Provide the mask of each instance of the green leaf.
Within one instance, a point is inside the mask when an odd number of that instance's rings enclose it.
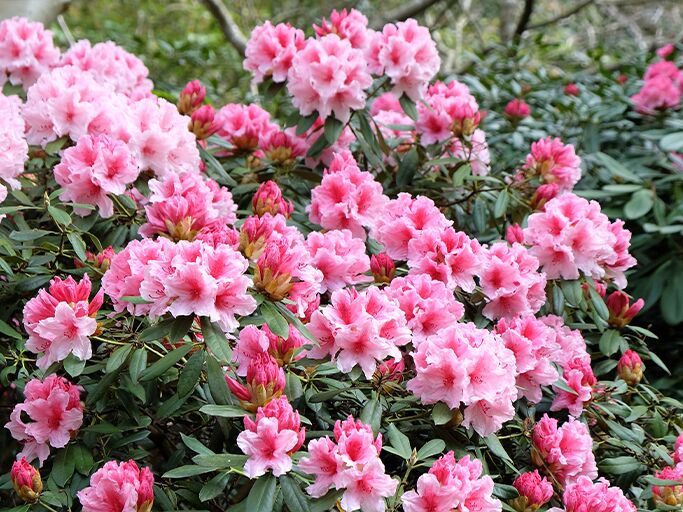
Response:
[[[205,344],[213,356],[219,361],[223,363],[229,363],[232,359],[232,352],[225,334],[218,324],[212,322],[208,317],[201,317],[201,328]]]
[[[514,467],[512,460],[498,438],[495,434],[492,434],[487,436],[483,439],[486,445],[493,454],[501,458]]]
[[[205,360],[206,352],[202,350],[198,350],[190,357],[181,372],[178,381],[177,391],[180,396],[184,396],[190,394],[195,388],[201,375]]]
[[[48,212],[53,219],[59,224],[64,225],[62,226],[67,226],[71,224],[72,220],[71,216],[65,211],[50,205],[48,208]]]
[[[404,156],[401,160],[399,165],[399,169],[396,176],[396,182],[398,186],[402,188],[411,184],[418,167],[419,160],[419,156],[416,148],[411,148]]]
[[[398,455],[407,460],[411,458],[412,450],[408,437],[399,430],[394,423],[391,423],[387,430],[388,439],[391,446],[396,449]]]
[[[371,426],[375,434],[378,433],[380,426],[382,414],[382,407],[378,399],[373,398],[368,401],[361,411],[360,418],[362,422]]]
[[[296,135],[300,136],[310,129],[318,118],[318,113],[314,111],[314,113],[304,117],[300,117],[297,123],[296,128]]]
[[[86,245],[79,233],[73,232],[74,231],[67,233],[67,238],[71,244],[74,251],[79,259],[84,262],[87,260],[86,251]]]
[[[110,373],[116,370],[123,365],[126,360],[132,349],[132,345],[125,345],[119,347],[111,354],[107,360],[106,367],[105,369],[106,373]]]
[[[603,299],[597,291],[591,286],[589,286],[589,292],[594,309],[600,318],[607,321],[609,317],[609,311]]]
[[[70,138],[67,136],[63,136],[49,143],[45,147],[45,152],[51,155],[56,155],[66,143]]]
[[[669,325],[676,325],[683,322],[683,265],[677,265],[674,272],[665,282],[660,305],[663,318]]]
[[[151,304],[151,302],[139,296],[123,296],[117,300],[121,301],[126,302],[134,304]]]
[[[652,208],[654,202],[653,191],[646,189],[641,189],[633,194],[628,202],[624,205],[624,214],[629,219],[637,219],[647,214]]]
[[[683,150],[683,132],[676,132],[665,135],[660,141],[660,146],[664,151],[669,152],[679,152]]]
[[[435,425],[443,425],[449,423],[453,418],[453,414],[449,407],[445,404],[439,401],[434,407],[431,414],[432,419]]]
[[[204,467],[209,467],[215,470],[217,469],[236,468],[242,468],[247,459],[247,456],[242,454],[228,454],[222,453],[220,454],[209,454],[205,455],[203,454],[194,456],[192,460],[197,464]]]
[[[310,512],[311,508],[308,498],[301,489],[298,483],[293,478],[283,474],[279,479],[280,484],[287,507],[290,510],[294,510],[298,512]]]
[[[138,348],[133,354],[129,363],[129,374],[133,382],[137,382],[140,375],[142,371],[146,368],[147,360],[147,351],[143,348]]]
[[[85,366],[85,361],[78,358],[73,354],[69,354],[67,358],[63,361],[63,365],[66,372],[72,377],[76,377],[80,375],[83,371]]]
[[[321,134],[310,147],[308,151],[306,156],[311,158],[315,158],[320,155],[321,152],[329,146],[327,139],[324,134]]]
[[[496,200],[494,207],[494,218],[500,218],[506,213],[510,198],[508,190],[503,189],[499,194]]]
[[[249,414],[248,412],[241,408],[236,406],[230,405],[219,405],[209,404],[201,407],[200,412],[211,416],[215,416],[227,418],[242,418]]]
[[[344,123],[333,116],[329,116],[325,121],[324,128],[324,132],[325,138],[329,145],[333,145],[338,139],[344,127]]]
[[[446,446],[446,443],[441,439],[432,439],[423,445],[417,452],[417,460],[424,460],[435,455],[442,453]]]
[[[156,324],[149,327],[143,330],[140,334],[139,339],[144,342],[154,341],[169,336],[173,325],[175,321],[174,317],[160,321]]]
[[[74,460],[76,470],[83,475],[88,476],[94,464],[94,458],[91,450],[80,444],[75,444],[69,446],[69,456],[73,458]]]
[[[22,335],[4,321],[0,319],[0,333],[4,334],[12,338],[20,340],[22,339]]]
[[[331,490],[324,496],[320,498],[315,500],[311,505],[311,512],[328,512],[336,509],[336,505],[337,501],[342,497],[343,490]]]
[[[217,159],[210,153],[202,147],[198,146],[199,151],[202,158],[207,163],[207,170],[213,178],[220,183],[232,187],[236,187],[237,183],[226,171]]]
[[[618,330],[611,329],[607,329],[602,335],[599,341],[599,348],[602,353],[607,356],[610,356],[618,351],[621,345],[625,343],[625,341],[622,337]]]
[[[635,458],[630,456],[618,456],[620,457],[606,458],[599,462],[598,467],[604,472],[608,474],[618,475],[638,471],[642,471],[647,468]]]
[[[144,370],[140,376],[139,380],[143,382],[149,381],[161,375],[183,358],[193,348],[191,344],[186,344],[172,351]]]
[[[183,316],[177,317],[173,323],[169,337],[171,342],[175,342],[183,339],[184,337],[189,331],[195,319],[194,315],[187,315]]]
[[[191,450],[198,454],[202,454],[207,455],[213,454],[213,452],[208,448],[204,446],[201,442],[194,438],[186,435],[182,433],[180,433],[183,443]]]
[[[201,489],[199,493],[199,499],[203,502],[213,499],[220,495],[224,490],[227,485],[230,478],[230,473],[222,473],[215,476],[206,483]]]
[[[260,307],[260,312],[269,328],[273,333],[285,339],[289,338],[289,325],[287,321],[275,307],[269,302],[263,302]]]
[[[75,471],[75,458],[71,456],[70,452],[72,447],[69,444],[67,447],[59,451],[53,464],[50,476],[59,487],[64,487]]]
[[[626,181],[634,183],[641,183],[642,179],[627,168],[622,164],[610,156],[604,153],[599,152],[594,155],[600,163],[614,176],[618,177]]]
[[[413,121],[417,121],[418,117],[418,114],[415,102],[405,94],[402,94],[400,98],[399,97],[399,102],[401,106],[404,111]]]
[[[559,378],[554,384],[553,382],[553,387],[557,388],[573,395],[578,396],[578,395],[577,391],[570,387],[566,382],[564,378]]]
[[[162,475],[162,478],[185,478],[199,475],[207,473],[214,471],[214,469],[210,467],[205,467],[194,465],[185,465],[173,469],[169,471]]]
[[[253,485],[247,498],[246,508],[250,512],[273,512],[273,506],[275,501],[276,481],[275,477],[270,473],[267,474],[259,478]]]
[[[32,241],[42,237],[51,234],[55,232],[38,229],[32,229],[30,230],[12,231],[9,236],[10,239],[17,241]]]
[[[225,373],[218,361],[213,357],[207,357],[207,377],[210,391],[213,399],[217,404],[226,405],[231,403],[231,395],[228,389],[225,379]]]

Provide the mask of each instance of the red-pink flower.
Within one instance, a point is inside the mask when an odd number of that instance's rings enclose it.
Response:
[[[643,299],[641,298],[631,304],[630,299],[624,292],[617,290],[608,295],[605,302],[609,311],[609,325],[616,328],[622,328],[630,323],[634,317],[638,314],[645,304]]]
[[[271,77],[274,82],[285,82],[294,57],[305,45],[305,36],[303,32],[287,23],[281,23],[274,26],[269,21],[254,28],[246,46],[243,68],[254,75],[253,82],[257,84],[263,81],[264,77]]]
[[[260,352],[254,354],[249,360],[246,372],[246,384],[242,384],[238,381],[226,375],[226,381],[231,392],[240,400],[243,407],[248,410],[254,411],[259,407],[266,405],[272,400],[281,396],[286,384],[284,372],[275,359],[266,352]]]
[[[269,354],[280,364],[288,363],[293,359],[295,351],[306,343],[305,339],[301,335],[296,327],[290,324],[289,329],[289,335],[286,339],[275,334],[264,324],[260,329],[252,325],[247,326],[240,332],[238,341],[234,348],[233,355],[234,360],[238,362],[238,368],[236,373],[241,376],[246,376],[247,369],[251,360],[259,354]]]
[[[575,153],[573,144],[565,144],[558,138],[547,137],[531,144],[531,152],[527,155],[524,168],[528,171],[538,174],[545,183],[556,183],[562,191],[571,190],[581,177],[581,160]]]
[[[565,86],[563,91],[565,95],[573,96],[577,96],[581,93],[578,87],[575,83],[570,82]]]
[[[153,487],[154,478],[152,473],[148,467],[139,468],[135,461],[131,460],[126,462],[109,461],[91,476],[90,485],[77,493],[81,503],[83,512],[112,512],[116,511],[127,512],[150,512],[154,501]]]
[[[188,128],[196,137],[200,141],[206,139],[218,131],[219,126],[215,119],[215,110],[213,106],[209,105],[204,105],[195,110],[191,115],[191,120]]]
[[[269,180],[261,184],[252,198],[252,206],[255,214],[261,216],[267,213],[274,215],[280,214],[289,219],[293,210],[293,206],[292,202],[285,199],[279,186],[273,181]]]
[[[331,230],[324,233],[311,232],[307,238],[306,245],[311,257],[311,264],[323,273],[320,292],[324,293],[328,291],[334,292],[350,285],[354,285],[371,281],[371,277],[367,274],[370,268],[370,261],[365,252],[365,245],[362,239],[354,238],[351,231],[345,229],[341,230]]]
[[[391,282],[395,276],[396,268],[395,262],[385,253],[384,252],[370,256],[370,267],[376,284],[386,284]]]
[[[31,465],[30,465],[25,457],[22,457],[13,463],[10,474],[12,484],[18,496],[26,502],[30,503],[34,503],[38,500],[43,488],[42,480],[39,472]]]
[[[192,80],[185,85],[178,98],[177,107],[180,114],[186,115],[190,115],[202,105],[206,96],[206,90],[199,80]]]
[[[525,498],[526,502],[522,508],[524,511],[526,506],[535,507],[539,507],[547,503],[553,497],[553,488],[551,483],[544,477],[539,474],[537,469],[532,472],[527,472],[520,475],[514,480],[513,485],[519,493],[521,498]]]
[[[329,21],[325,18],[323,18],[320,26],[314,24],[313,29],[318,37],[322,37],[328,34],[335,34],[344,39],[348,40],[355,49],[364,49],[368,43],[369,35],[367,27],[368,23],[367,19],[362,13],[355,9],[342,9],[340,12],[335,9],[331,12]]]
[[[505,106],[504,111],[505,115],[511,119],[516,120],[520,120],[530,116],[531,114],[531,108],[527,103],[520,99],[516,98],[512,100]]]
[[[565,512],[636,512],[636,508],[634,504],[626,498],[622,490],[618,487],[612,487],[607,480],[601,478],[596,482],[592,482],[591,479],[585,476],[580,476],[575,482],[571,482],[567,484],[563,494],[563,500],[565,508]]]
[[[667,43],[661,47],[656,50],[656,52],[657,56],[663,59],[665,59],[671,55],[674,52],[675,48],[673,44],[671,43]]]
[[[288,75],[287,88],[292,97],[292,103],[304,117],[317,112],[322,120],[333,114],[336,119],[344,123],[348,121],[352,110],[364,108],[366,99],[366,91],[372,83],[362,51],[354,48],[347,39],[341,39],[335,34],[328,34],[319,39],[308,39],[304,47],[295,54]]]
[[[638,353],[630,349],[628,349],[619,360],[617,367],[617,372],[620,378],[630,385],[636,385],[642,380],[644,369],[643,363]]]

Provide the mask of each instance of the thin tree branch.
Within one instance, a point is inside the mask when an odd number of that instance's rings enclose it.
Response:
[[[205,6],[218,22],[220,28],[228,42],[242,55],[245,53],[247,40],[235,22],[230,12],[222,0],[198,0]]]
[[[557,16],[542,22],[530,25],[526,27],[526,30],[532,30],[544,27],[555,23],[573,15],[577,13],[594,2],[594,0],[585,0],[573,8]]]
[[[419,15],[433,5],[442,0],[414,0],[390,12],[384,17],[385,23],[395,21],[403,21],[409,18]]]
[[[532,15],[534,8],[535,0],[525,0],[523,10],[514,33],[516,39],[518,39],[526,30]]]

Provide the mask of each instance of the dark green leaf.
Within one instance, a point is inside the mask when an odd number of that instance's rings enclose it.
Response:
[[[190,357],[181,372],[178,381],[178,393],[180,396],[184,396],[190,393],[194,390],[201,375],[204,364],[206,353],[202,350],[198,350]]]
[[[344,127],[344,123],[333,116],[329,116],[325,121],[324,128],[324,134],[328,144],[333,145],[338,139]]]
[[[209,318],[205,317],[201,317],[201,326],[203,337],[207,347],[213,356],[219,361],[223,363],[227,363],[231,361],[232,357],[232,352],[231,350],[225,334],[218,324],[211,322]]]
[[[67,238],[71,244],[74,251],[79,259],[84,262],[87,260],[86,251],[86,245],[79,233],[73,232],[74,231],[67,233]]]
[[[399,99],[399,103],[404,111],[413,121],[417,121],[418,117],[418,114],[415,102],[403,93]]]
[[[318,118],[318,113],[314,111],[314,113],[304,117],[300,117],[297,123],[296,128],[296,135],[300,136],[310,129]]]
[[[376,435],[379,431],[382,415],[382,407],[378,399],[373,398],[369,400],[363,408],[360,415],[361,421],[371,426]]]
[[[607,329],[602,335],[599,341],[599,349],[604,355],[609,356],[616,353],[619,349],[621,345],[625,342],[619,332],[619,331],[612,329]]]
[[[220,495],[224,490],[230,478],[230,473],[222,473],[215,476],[202,487],[199,493],[199,499],[203,502],[213,499]]]
[[[311,512],[310,503],[307,497],[301,489],[298,483],[293,478],[283,474],[279,479],[285,502],[289,510],[295,510],[298,512]]]
[[[226,405],[231,403],[231,396],[225,380],[225,373],[218,361],[213,357],[211,356],[207,358],[207,375],[210,392],[213,399],[217,404]]]
[[[242,418],[248,414],[248,412],[241,408],[236,406],[228,405],[217,405],[209,404],[201,407],[200,412],[211,416],[215,416],[229,418]]]
[[[391,423],[387,430],[387,435],[391,446],[396,449],[398,455],[407,460],[411,458],[412,450],[408,437],[399,430],[394,423]]]
[[[273,512],[273,506],[275,501],[276,481],[275,477],[270,473],[265,474],[267,475],[262,476],[254,483],[248,496],[246,505],[249,512]]]
[[[446,444],[443,440],[439,439],[432,439],[423,445],[417,452],[417,460],[424,460],[435,455],[442,453],[446,446]]]
[[[140,333],[139,339],[144,342],[154,341],[169,336],[172,328],[176,319],[170,318],[161,321],[156,324],[149,327],[144,330]]]
[[[404,187],[410,185],[417,170],[419,158],[416,148],[411,148],[400,161],[399,168],[396,178],[396,182],[399,187]]]
[[[162,478],[185,478],[199,475],[207,473],[214,471],[214,469],[210,467],[205,467],[194,465],[185,465],[173,469],[169,471],[162,475]]]
[[[132,345],[125,345],[119,347],[111,354],[107,360],[106,367],[106,372],[110,373],[116,370],[123,365],[126,360],[132,349]]]
[[[70,225],[72,221],[71,216],[65,211],[50,205],[48,207],[48,211],[51,217],[59,224],[66,226]]]
[[[139,380],[145,382],[160,376],[184,357],[193,348],[191,344],[186,344],[172,351],[156,362],[144,370],[140,376]]]
[[[169,337],[171,342],[175,342],[181,340],[189,331],[195,319],[194,315],[189,315],[185,316],[177,317],[173,323]]]
[[[635,471],[641,471],[647,468],[635,458],[628,456],[618,456],[620,457],[606,458],[599,462],[598,467],[599,465],[600,470],[608,474],[618,475]]]
[[[259,310],[270,330],[275,334],[285,339],[289,338],[289,325],[287,321],[275,307],[269,302],[263,302],[261,305]]]

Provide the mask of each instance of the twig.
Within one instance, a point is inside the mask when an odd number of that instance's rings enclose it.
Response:
[[[76,41],[71,32],[63,16],[64,15],[59,14],[57,18],[58,23],[62,31],[70,46],[74,45]]]
[[[222,0],[199,0],[205,6],[218,22],[220,28],[228,42],[243,56],[245,53],[247,40],[234,20],[230,12]]]
[[[515,38],[519,38],[526,30],[534,9],[535,4],[535,0],[525,0],[523,10],[516,27],[514,34]]]

